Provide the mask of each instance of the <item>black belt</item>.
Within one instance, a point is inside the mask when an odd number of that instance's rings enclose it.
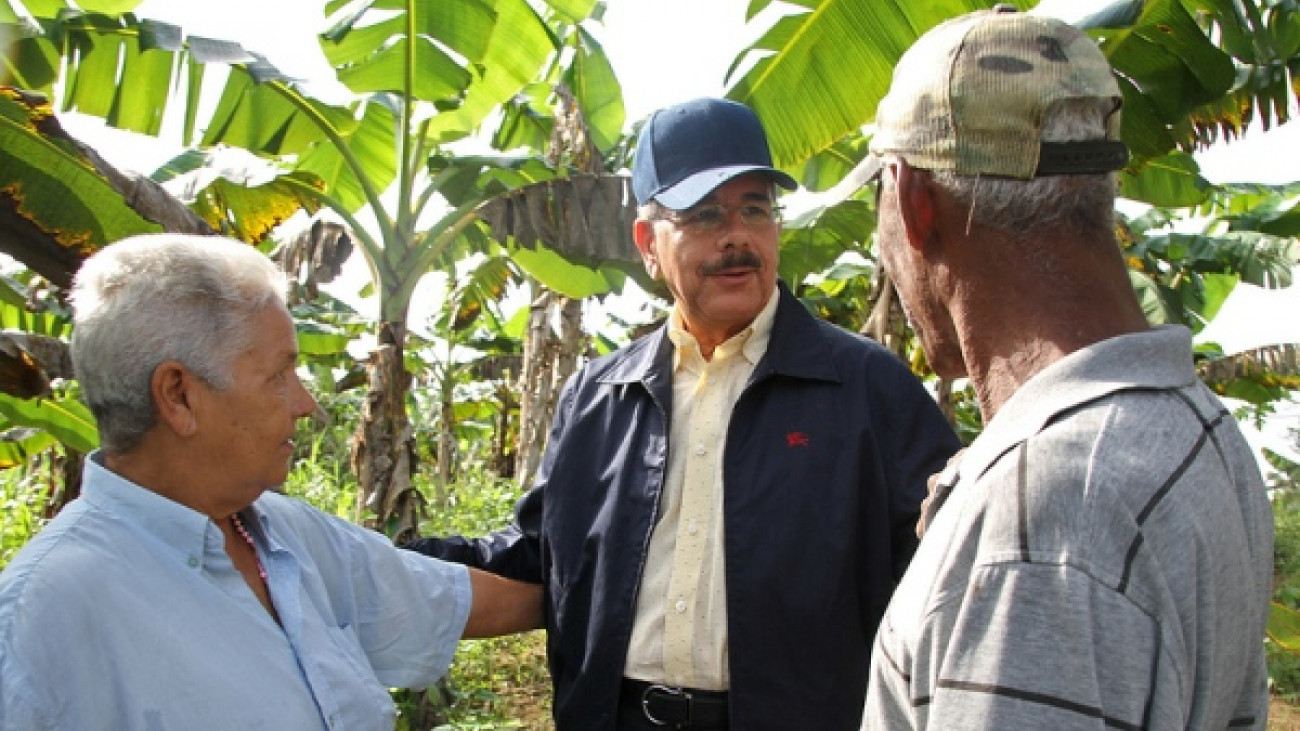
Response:
[[[635,705],[652,725],[678,729],[726,729],[728,725],[728,694],[724,691],[710,691],[675,687],[624,678],[622,683],[621,702],[624,706]]]

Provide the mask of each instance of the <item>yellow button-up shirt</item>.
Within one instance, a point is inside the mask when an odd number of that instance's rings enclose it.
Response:
[[[774,292],[752,325],[716,347],[710,360],[704,360],[695,337],[686,331],[677,307],[671,312],[668,336],[675,346],[672,407],[666,477],[641,582],[624,675],[634,679],[709,690],[726,690],[729,683],[723,513],[723,454],[732,411],[753,370],[767,349],[779,297]]]

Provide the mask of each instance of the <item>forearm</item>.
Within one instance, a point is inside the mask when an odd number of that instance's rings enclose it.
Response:
[[[469,572],[473,596],[470,615],[463,634],[463,638],[482,638],[522,632],[543,627],[544,622],[543,603],[543,587],[539,584],[516,581],[470,567]]]

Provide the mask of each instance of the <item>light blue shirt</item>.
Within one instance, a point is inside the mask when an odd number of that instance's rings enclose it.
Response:
[[[16,555],[0,576],[0,729],[141,729],[275,729],[394,729],[395,710],[387,687],[426,687],[446,672],[468,617],[472,594],[466,568],[395,548],[384,536],[320,512],[292,498],[268,492],[242,513],[266,570],[269,590],[283,627],[261,605],[227,555],[221,530],[206,516],[127,481],[104,468],[97,453],[86,460],[82,496],[70,504]]]

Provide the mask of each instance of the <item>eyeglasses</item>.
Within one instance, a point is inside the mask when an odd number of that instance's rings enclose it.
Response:
[[[781,208],[769,203],[750,202],[737,206],[729,206],[721,204],[706,204],[693,207],[684,211],[676,212],[665,209],[665,214],[659,219],[669,221],[682,228],[695,232],[712,232],[722,229],[726,224],[728,212],[736,210],[741,221],[747,226],[754,229],[765,229],[781,222]]]

